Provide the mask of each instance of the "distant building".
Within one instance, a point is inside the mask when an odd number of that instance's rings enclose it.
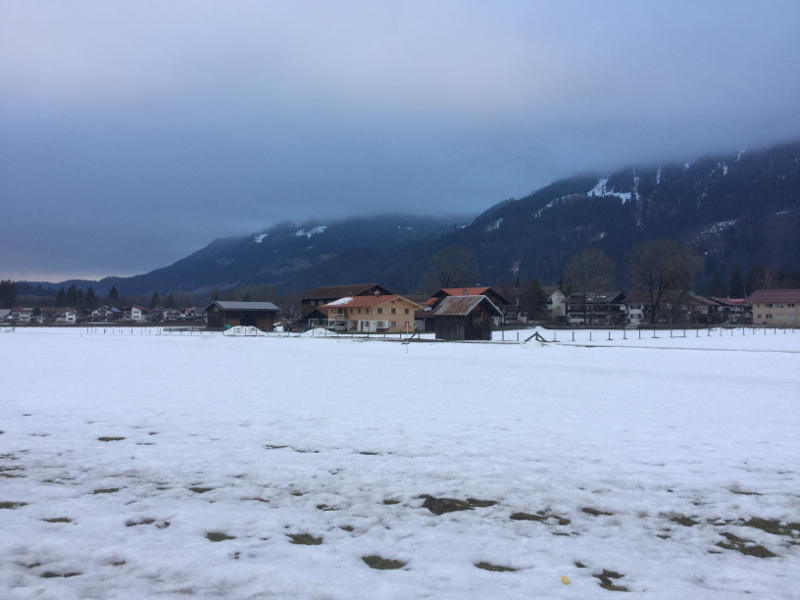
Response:
[[[512,305],[512,302],[493,288],[488,286],[477,286],[473,287],[467,287],[445,288],[440,289],[431,296],[424,304],[434,310],[445,297],[461,296],[477,296],[482,295],[488,297],[496,307],[502,310],[503,307]]]
[[[550,318],[556,321],[563,321],[566,316],[567,297],[558,286],[541,286],[546,298],[546,308],[549,314]]]
[[[332,286],[324,286],[316,288],[305,293],[301,297],[300,322],[307,326],[312,326],[322,320],[327,318],[325,314],[319,310],[321,306],[336,300],[347,297],[389,295],[394,293],[376,283],[368,283],[366,284],[352,284]]]
[[[465,296],[450,296],[442,299],[432,313],[436,338],[446,340],[491,340],[492,320],[503,315],[501,311],[486,295],[467,295]]]
[[[326,317],[324,325],[338,331],[359,332],[369,333],[376,332],[415,332],[415,311],[422,308],[420,305],[400,295],[383,295],[375,295],[344,297],[323,305],[318,308]]]
[[[755,291],[747,298],[747,302],[752,306],[752,312],[753,324],[776,326],[800,326],[800,289],[761,289]]]
[[[270,302],[214,301],[206,307],[207,319],[207,326],[211,329],[223,329],[234,326],[253,326],[265,332],[274,330],[275,316],[279,309],[276,305]]]
[[[620,291],[603,291],[599,292],[579,292],[571,294],[567,300],[567,320],[570,325],[598,325],[603,326],[624,324],[626,317],[625,294]]]

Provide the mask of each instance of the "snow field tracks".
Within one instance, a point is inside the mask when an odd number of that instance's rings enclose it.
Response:
[[[570,347],[559,344],[516,345],[420,344],[406,352],[400,345],[297,338],[153,336],[119,338],[18,333],[0,340],[0,362],[12,371],[0,412],[0,579],[5,598],[165,595],[169,597],[421,597],[598,597],[624,589],[658,598],[762,596],[791,598],[799,548],[796,391],[800,382],[796,354]],[[104,355],[103,368],[86,372],[87,356]],[[50,366],[46,377],[37,375],[41,364]]]

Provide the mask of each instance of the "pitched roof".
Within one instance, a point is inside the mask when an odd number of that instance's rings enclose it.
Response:
[[[206,312],[211,306],[216,305],[223,310],[234,310],[257,311],[278,311],[279,309],[276,305],[270,302],[256,302],[234,301],[213,301],[205,308]]]
[[[749,303],[760,302],[800,302],[800,289],[761,289],[753,291],[747,299]]]
[[[353,284],[333,286],[323,286],[307,292],[303,294],[302,300],[313,299],[341,298],[351,296],[358,296],[369,293],[372,288],[377,288],[382,294],[390,294],[391,292],[379,284],[375,283],[367,283],[365,284]]]
[[[395,299],[400,299],[415,305],[421,308],[421,306],[402,296],[394,294],[388,295],[368,296],[352,296],[344,297],[326,304],[320,306],[319,309],[325,309],[345,307],[350,308],[367,308],[388,302]]]
[[[504,304],[512,304],[507,299],[496,290],[489,286],[479,286],[477,287],[467,287],[443,288],[437,291],[432,298],[425,302],[426,305],[435,304],[438,300],[437,296],[444,294],[451,297],[456,296],[474,296],[491,294],[500,302]]]
[[[443,299],[437,308],[432,312],[432,316],[436,317],[445,316],[468,316],[476,307],[485,302],[498,316],[503,314],[492,301],[485,295],[468,295],[466,296],[449,296]]]
[[[561,291],[560,287],[558,286],[541,286],[542,291],[548,296],[550,296],[557,291]],[[563,290],[562,293],[563,295]]]

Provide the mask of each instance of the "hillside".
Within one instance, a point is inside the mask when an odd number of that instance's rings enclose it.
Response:
[[[298,291],[319,285],[350,281],[379,281],[392,288],[409,292],[420,288],[432,254],[448,246],[465,246],[474,257],[478,283],[495,284],[535,276],[545,283],[558,281],[568,257],[587,247],[598,247],[614,259],[622,270],[626,250],[643,240],[668,236],[694,246],[705,259],[706,279],[716,270],[724,277],[735,264],[746,270],[755,263],[780,268],[798,268],[800,263],[800,142],[752,152],[738,152],[681,163],[626,168],[611,173],[582,175],[554,182],[521,199],[502,201],[472,220],[406,216],[360,217],[333,223],[313,222],[279,225],[245,237],[221,239],[171,265],[136,277],[43,284],[44,291],[73,283],[81,287],[93,286],[102,296],[114,285],[125,295],[173,291],[201,292],[250,284],[272,284],[282,291]],[[36,285],[22,283],[23,293]]]

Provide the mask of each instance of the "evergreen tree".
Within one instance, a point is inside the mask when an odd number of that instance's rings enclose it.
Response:
[[[713,276],[711,284],[711,296],[716,297],[726,297],[726,292],[724,284],[720,276],[719,272],[715,269]]]
[[[0,308],[12,308],[16,301],[16,282],[9,280],[0,281]]]
[[[91,286],[87,291],[85,300],[86,304],[86,308],[90,310],[94,310],[97,306],[97,298]]]
[[[524,311],[530,320],[538,320],[543,318],[545,314],[547,298],[538,280],[534,279],[524,287],[520,296],[520,309]]]
[[[85,300],[83,292],[80,288],[77,290],[75,307],[81,309],[85,308]]]
[[[766,283],[767,273],[765,267],[762,265],[753,265],[748,272],[746,283],[746,292],[748,296],[758,289],[762,289],[766,287]]]
[[[167,298],[166,301],[166,307],[169,308],[175,308],[175,300],[172,294],[170,293]]]
[[[55,305],[58,307],[64,307],[66,304],[66,295],[64,290],[63,288],[58,291],[56,298]]]
[[[740,265],[736,265],[732,270],[729,288],[729,293],[731,298],[743,298],[745,295],[745,287]]]
[[[66,307],[75,307],[77,303],[77,288],[73,283],[68,289],[66,295]]]
[[[119,298],[119,294],[117,288],[113,285],[110,291],[109,290],[108,299],[111,300],[116,300]]]
[[[160,298],[158,292],[154,292],[154,293],[150,301],[149,308],[152,309],[156,307],[160,304]]]

